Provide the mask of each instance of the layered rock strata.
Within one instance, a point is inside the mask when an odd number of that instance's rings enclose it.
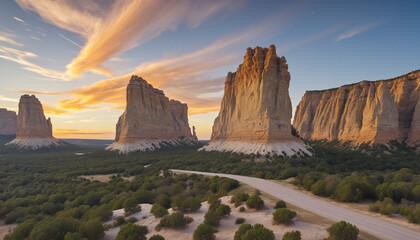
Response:
[[[357,144],[368,142],[372,143],[385,144],[392,140],[406,140],[410,144],[419,143],[420,139],[420,69],[402,76],[387,80],[371,81],[365,81],[333,89],[318,91],[307,91],[297,107],[295,114],[293,125],[297,130],[301,137],[311,139],[319,139],[351,141]]]
[[[17,125],[17,117],[16,112],[12,111],[8,111],[8,110],[4,108],[0,108],[0,135],[5,135],[9,136],[12,135],[16,135]]]
[[[235,73],[229,72],[226,78],[224,92],[220,112],[214,123],[210,143],[201,150],[209,150],[239,152],[248,154],[255,153],[265,154],[270,153],[282,155],[293,155],[301,151],[310,154],[306,146],[302,141],[291,134],[291,126],[292,108],[288,90],[290,79],[285,57],[277,57],[275,46],[271,44],[269,48],[256,47],[255,49],[248,48],[245,55],[243,64],[239,65]]]
[[[58,147],[63,145],[64,143],[54,138],[52,134],[52,126],[50,118],[46,119],[41,102],[33,95],[22,95],[19,102],[19,110],[17,120],[17,127],[16,138],[6,145],[18,148],[36,150],[34,149],[43,148]]]
[[[167,145],[173,145],[196,144],[197,140],[196,136],[191,134],[191,130],[188,123],[188,105],[175,100],[170,100],[164,95],[163,91],[154,88],[140,77],[132,76],[128,85],[126,98],[127,102],[125,111],[120,117],[116,126],[116,135],[114,143],[106,148],[108,150],[115,150],[121,153],[127,153],[137,151],[155,150]]]

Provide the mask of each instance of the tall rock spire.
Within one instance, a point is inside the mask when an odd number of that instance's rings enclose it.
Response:
[[[282,155],[293,155],[300,150],[310,154],[304,143],[291,134],[291,126],[292,108],[288,90],[290,81],[290,75],[285,57],[277,57],[275,45],[272,45],[268,48],[257,47],[254,49],[248,48],[245,55],[243,64],[239,65],[235,73],[228,73],[225,83],[224,93],[219,114],[214,123],[210,144],[202,148],[204,150],[214,150],[265,154],[269,152]]]

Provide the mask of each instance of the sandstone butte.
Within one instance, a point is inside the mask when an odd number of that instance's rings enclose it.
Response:
[[[349,85],[345,85],[339,88],[317,91],[307,91],[297,107],[293,124],[302,138],[317,139],[351,141],[356,144],[369,143],[385,144],[392,140],[406,140],[410,144],[420,143],[420,69],[402,76],[386,80],[372,81],[364,81]]]
[[[8,110],[4,108],[0,108],[0,135],[16,135],[17,123],[17,117],[16,112],[12,111],[8,111]]]
[[[120,117],[116,126],[116,135],[114,143],[109,146],[105,149],[118,151],[121,153],[127,153],[137,151],[144,151],[157,149],[167,145],[177,146],[178,145],[193,145],[197,144],[197,138],[195,134],[195,127],[192,135],[188,120],[188,105],[175,100],[170,100],[164,95],[163,91],[155,88],[146,82],[143,78],[136,76],[132,76],[127,87],[126,102],[126,108],[124,112]]]
[[[291,126],[292,108],[288,90],[289,89],[290,75],[285,57],[277,57],[275,45],[272,45],[268,48],[257,47],[254,49],[248,48],[245,55],[243,64],[239,65],[235,73],[229,72],[226,77],[224,93],[219,114],[214,123],[211,139],[208,145],[200,149],[210,151],[214,150],[218,151],[241,152],[247,154],[258,153],[263,154],[294,155],[301,151],[310,155],[306,145],[299,139],[291,134]]]
[[[31,149],[33,150],[41,148],[58,147],[63,145],[64,143],[54,138],[52,134],[52,126],[50,118],[46,119],[44,113],[42,105],[40,101],[33,95],[22,95],[19,102],[19,108],[17,120],[17,127],[16,138],[6,145],[13,147],[21,149]]]

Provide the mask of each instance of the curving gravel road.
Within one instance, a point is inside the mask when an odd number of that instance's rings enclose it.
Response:
[[[381,239],[398,240],[420,240],[420,226],[419,228],[419,232],[401,226],[346,208],[328,202],[311,196],[294,189],[262,179],[237,175],[216,173],[179,170],[173,169],[172,172],[192,174],[192,173],[209,176],[216,176],[225,177],[237,180],[241,182],[249,185],[277,198],[279,198],[296,206],[316,214],[334,221],[339,221],[343,220],[356,225],[361,230]]]

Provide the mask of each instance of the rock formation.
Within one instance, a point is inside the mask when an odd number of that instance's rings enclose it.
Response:
[[[4,108],[0,108],[0,135],[16,135],[17,123],[17,117],[16,112],[12,111],[8,111],[8,110]]]
[[[311,139],[319,139],[351,141],[357,144],[366,142],[382,144],[386,144],[391,140],[407,140],[411,144],[419,143],[420,139],[420,69],[402,76],[387,80],[371,81],[365,81],[333,89],[318,91],[307,91],[297,107],[293,125],[297,130],[301,137]]]
[[[210,143],[201,149],[209,151],[213,150],[222,151],[242,152],[247,154],[256,153],[265,154],[270,152],[274,154],[285,155],[293,155],[300,151],[310,154],[304,143],[291,134],[291,126],[292,108],[288,90],[290,79],[290,75],[285,57],[277,57],[275,46],[271,45],[268,49],[259,47],[254,49],[248,48],[245,55],[243,64],[239,65],[235,73],[229,72],[226,78],[223,98],[219,114],[214,123]]]
[[[17,120],[17,129],[16,138],[6,145],[14,147],[25,149],[30,149],[34,150],[40,148],[45,148],[62,146],[64,143],[54,138],[52,134],[52,126],[50,118],[46,119],[44,114],[42,105],[40,101],[33,95],[32,96],[26,95],[22,95],[19,102],[19,110]]]
[[[127,103],[125,111],[120,117],[116,126],[116,133],[115,142],[106,148],[108,150],[116,150],[122,153],[126,153],[136,151],[154,150],[166,145],[197,144],[196,136],[192,136],[188,121],[188,105],[175,100],[170,100],[164,95],[163,91],[154,88],[140,77],[132,76],[127,87],[127,96],[126,94]]]

